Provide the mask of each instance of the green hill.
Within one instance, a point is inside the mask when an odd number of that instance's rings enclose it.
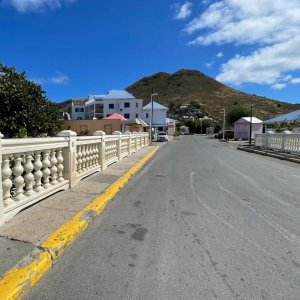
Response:
[[[172,102],[179,104],[187,104],[192,101],[196,101],[200,104],[204,111],[214,118],[219,119],[223,114],[219,111],[223,108],[228,109],[235,105],[243,105],[248,107],[252,104],[258,104],[257,109],[262,119],[266,119],[295,110],[300,109],[300,104],[292,104],[245,93],[231,88],[215,80],[196,70],[181,70],[172,74],[160,72],[148,77],[144,77],[135,83],[127,87],[126,90],[131,93],[137,98],[143,98],[146,105],[150,100],[151,89],[154,88],[154,92],[160,94],[154,99],[162,104],[167,106]]]
[[[255,110],[259,111],[259,117],[264,120],[289,112],[300,109],[300,104],[292,104],[245,93],[231,88],[215,80],[196,70],[180,70],[172,74],[160,72],[148,77],[145,77],[127,87],[126,90],[131,93],[137,98],[144,99],[144,105],[150,101],[150,96],[152,88],[159,94],[154,99],[164,105],[169,106],[171,102],[178,104],[187,104],[193,101],[199,102],[203,110],[215,119],[222,119],[221,109],[225,108],[228,110],[235,105],[243,105],[248,107],[252,104],[258,104]],[[71,100],[67,100],[57,104],[61,111],[71,112]]]

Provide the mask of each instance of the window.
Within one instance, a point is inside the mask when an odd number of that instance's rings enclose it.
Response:
[[[124,116],[127,120],[128,119],[130,118],[130,114],[126,113],[125,112]]]
[[[77,120],[82,120],[82,117],[77,117]]]
[[[149,114],[147,112],[146,114],[146,118],[148,119],[149,118]]]
[[[136,102],[136,108],[138,108],[138,102]]]
[[[114,109],[114,104],[109,104],[109,109]]]
[[[129,102],[125,102],[124,104],[124,108],[130,108],[130,103]]]
[[[75,112],[79,112],[79,108],[75,108]]]
[[[138,114],[136,114],[136,118],[138,118]]]
[[[80,112],[84,112],[84,108],[80,108]]]

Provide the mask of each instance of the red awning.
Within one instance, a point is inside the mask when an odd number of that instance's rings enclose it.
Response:
[[[114,113],[109,116],[102,119],[109,120],[115,120],[126,121],[128,120],[121,115],[117,113]]]

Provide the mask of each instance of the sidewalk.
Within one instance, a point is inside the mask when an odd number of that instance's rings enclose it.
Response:
[[[73,188],[67,190],[53,195],[28,208],[21,212],[8,222],[0,227],[0,278],[8,271],[12,268],[20,266],[19,262],[25,258],[35,250],[39,250],[40,245],[54,232],[86,207],[93,200],[100,195],[114,182],[135,165],[139,161],[152,151],[155,147],[151,146],[142,149],[131,156],[125,158],[121,161],[110,166],[100,173],[96,173],[84,179]]]
[[[300,154],[295,154],[284,152],[266,149],[262,149],[254,146],[255,145],[242,144],[244,145],[240,145],[236,148],[239,150],[251,153],[253,153],[265,156],[276,158],[282,160],[288,161],[300,164]]]

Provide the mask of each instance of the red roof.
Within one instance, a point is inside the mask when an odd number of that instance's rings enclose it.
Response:
[[[128,120],[121,115],[117,113],[114,113],[109,116],[102,119],[109,120],[117,120],[124,121]]]

